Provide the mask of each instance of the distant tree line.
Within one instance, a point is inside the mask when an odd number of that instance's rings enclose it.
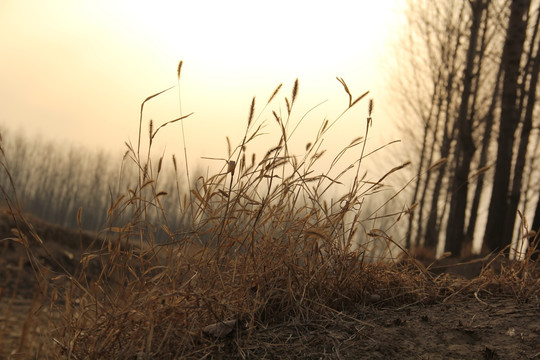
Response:
[[[113,155],[109,152],[64,145],[58,142],[37,137],[31,138],[24,134],[12,132],[11,129],[2,129],[2,144],[13,186],[6,172],[0,172],[0,182],[12,198],[16,197],[22,206],[23,211],[31,213],[47,221],[67,227],[78,228],[77,213],[82,207],[82,228],[86,230],[98,231],[108,224],[107,211],[117,198],[137,186],[138,170],[133,161],[121,154]],[[181,215],[175,216],[178,212],[180,192],[185,193],[181,182],[184,177],[176,176],[171,166],[165,167],[159,178],[159,189],[171,195],[161,198],[161,204],[177,227],[182,226]]]
[[[539,139],[538,78],[540,71],[540,0],[450,0],[446,1],[410,0],[407,6],[407,24],[400,43],[400,70],[396,74],[396,87],[406,122],[401,126],[407,137],[415,139],[414,158],[416,167],[415,182],[411,190],[411,202],[414,208],[406,238],[406,246],[411,249],[421,246],[433,250],[443,241],[445,250],[458,257],[465,248],[470,248],[474,237],[482,237],[485,250],[494,251],[509,249],[511,244],[520,245],[522,238],[530,236],[522,231],[524,223],[519,215],[537,205],[536,222],[529,218],[529,230],[540,231],[539,172],[537,160]]]

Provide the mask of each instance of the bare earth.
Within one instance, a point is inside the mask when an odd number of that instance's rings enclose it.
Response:
[[[512,299],[496,297],[492,297],[483,304],[474,298],[464,299],[448,304],[416,305],[398,309],[386,309],[364,308],[354,315],[363,322],[357,322],[352,319],[325,328],[312,324],[288,324],[267,334],[267,346],[263,349],[253,349],[253,357],[279,358],[283,357],[292,358],[373,359],[540,359],[540,309],[538,304],[517,304]],[[261,340],[265,337],[264,332],[253,335]],[[278,347],[272,346],[273,341],[283,344]]]

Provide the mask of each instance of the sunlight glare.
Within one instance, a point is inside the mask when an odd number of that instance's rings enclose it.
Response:
[[[331,6],[325,2],[306,2],[274,1],[268,4],[250,1],[224,1],[205,2],[199,1],[181,2],[156,1],[151,3],[126,1],[103,1],[91,6],[94,10],[102,12],[101,16],[108,17],[111,33],[133,36],[151,45],[153,50],[161,54],[153,54],[149,51],[149,56],[161,55],[178,59],[191,60],[213,68],[217,74],[223,71],[231,73],[248,72],[253,73],[286,71],[298,75],[299,70],[305,74],[329,67],[335,69],[346,66],[352,66],[351,62],[359,62],[359,58],[374,56],[370,49],[377,48],[386,36],[381,20],[386,18],[384,12],[390,11],[387,2],[371,2],[367,5],[358,6],[349,1],[334,1]]]

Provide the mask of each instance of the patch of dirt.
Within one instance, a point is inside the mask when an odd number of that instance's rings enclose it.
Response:
[[[462,298],[453,302],[428,305],[414,305],[397,308],[388,308],[362,307],[355,315],[336,314],[334,321],[294,323],[279,325],[273,328],[255,330],[249,337],[245,335],[223,343],[223,348],[213,355],[232,358],[242,355],[238,353],[229,355],[234,341],[248,358],[331,359],[540,359],[540,302],[530,303],[518,303],[513,299],[506,297],[487,296],[484,300],[474,298]]]
[[[17,297],[1,299],[0,304],[0,359],[22,359],[46,357],[49,352],[51,344],[51,329],[55,326],[50,322],[53,318],[57,320],[60,315],[56,310],[51,311],[51,309],[43,304],[41,296],[37,296],[31,299],[15,296]]]

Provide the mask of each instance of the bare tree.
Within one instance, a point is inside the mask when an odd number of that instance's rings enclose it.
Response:
[[[463,52],[462,39],[465,35],[466,26],[462,22],[466,12],[466,3],[462,0],[446,2],[415,2],[410,4],[408,16],[409,22],[409,36],[403,43],[408,43],[409,52],[401,59],[408,59],[410,74],[401,72],[398,80],[409,79],[401,82],[397,92],[402,95],[402,104],[407,118],[418,118],[422,130],[419,137],[418,127],[411,126],[410,121],[401,129],[405,135],[420,142],[420,147],[414,150],[419,152],[411,203],[419,204],[410,222],[405,244],[409,248],[413,245],[434,248],[438,241],[438,229],[440,215],[444,210],[439,211],[440,201],[446,191],[447,183],[444,179],[449,167],[442,166],[430,172],[432,164],[442,158],[451,157],[453,149],[452,142],[455,130],[454,114],[456,110],[456,100],[460,91],[457,80],[462,64]],[[425,227],[427,215],[431,220]],[[400,66],[405,62],[401,61]]]
[[[450,252],[455,256],[461,255],[461,248],[464,237],[464,233],[466,217],[467,201],[469,184],[468,179],[470,171],[471,163],[475,150],[475,145],[473,140],[472,131],[473,121],[470,103],[473,95],[473,76],[479,71],[477,63],[477,47],[482,19],[488,4],[485,0],[471,0],[470,4],[472,12],[472,20],[470,28],[469,42],[462,83],[463,83],[463,88],[457,123],[458,130],[455,154],[455,158],[456,164],[451,187],[452,191],[449,216],[446,232],[446,241],[445,250]]]
[[[445,250],[459,256],[465,243],[470,244],[475,235],[478,223],[488,220],[485,239],[489,249],[502,248],[511,242],[517,210],[522,202],[524,167],[532,160],[528,145],[533,124],[538,70],[536,63],[538,10],[529,13],[532,0],[493,1],[483,0],[457,0],[450,2],[411,2],[410,27],[415,30],[412,54],[411,71],[422,82],[406,82],[405,90],[409,96],[403,98],[410,103],[408,115],[417,117],[421,131],[409,131],[405,134],[416,139],[417,166],[414,186],[411,193],[412,203],[417,205],[414,220],[410,222],[406,245],[422,244],[429,248],[435,248],[444,230],[446,242]],[[498,150],[489,213],[482,213],[482,195],[486,193],[484,185],[489,179],[494,147]],[[447,158],[447,164],[431,171],[431,164],[440,157]],[[507,239],[494,245],[490,230]],[[531,28],[526,25],[534,15],[537,22]],[[422,57],[423,61],[416,60],[413,56]]]
[[[512,0],[510,7],[510,14],[501,62],[504,70],[501,104],[501,116],[500,114],[497,154],[494,179],[484,240],[491,250],[499,250],[510,244],[515,214],[509,214],[509,200],[510,178],[512,171],[512,163],[514,151],[514,136],[520,120],[520,113],[518,106],[519,75],[521,70],[521,63],[527,30],[527,22],[526,17],[532,0]],[[508,226],[512,229],[507,230]]]

